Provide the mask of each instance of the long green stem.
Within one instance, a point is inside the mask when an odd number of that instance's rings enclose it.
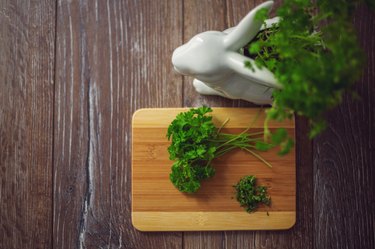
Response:
[[[239,134],[220,133],[219,136],[235,137],[237,137],[244,134],[244,132],[243,132]],[[248,136],[252,136],[261,135],[265,132],[263,131],[258,131],[260,132],[256,132],[248,133]]]
[[[229,152],[234,149],[238,147],[236,146],[232,146],[225,148],[218,151],[215,155],[215,157],[219,157],[227,153],[228,152]]]
[[[220,134],[221,129],[228,123],[230,119],[228,118],[227,118],[220,127],[217,132],[217,135]]]
[[[272,165],[268,162],[262,157],[258,154],[254,152],[253,151],[246,148],[242,148],[247,151],[260,160],[264,163],[269,167],[272,168]]]

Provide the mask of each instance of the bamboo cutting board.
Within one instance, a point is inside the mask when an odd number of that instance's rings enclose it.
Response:
[[[173,163],[169,158],[167,148],[170,143],[166,137],[167,127],[178,113],[189,110],[185,108],[168,108],[166,109],[141,109],[134,113],[132,123],[132,221],[135,228],[142,231],[185,231],[218,230],[264,230],[287,229],[294,225],[296,217],[296,185],[295,150],[283,157],[278,156],[276,150],[260,153],[264,158],[273,165],[271,169],[256,158],[241,150],[235,150],[214,161],[216,175],[212,178],[203,182],[200,190],[195,194],[184,194],[179,192],[169,180],[170,169]],[[259,185],[266,185],[272,200],[272,207],[260,207],[257,212],[249,214],[244,210],[234,198],[235,194],[233,186],[245,175],[256,175]],[[264,119],[264,112],[256,108],[214,108],[212,114],[214,123],[218,128],[228,117],[230,120],[222,131],[230,133],[238,133],[249,126],[257,115],[261,113],[252,126],[254,131],[262,130]],[[286,128],[291,136],[294,137],[294,121],[286,121],[282,123],[271,122],[268,126],[272,129],[280,127]]]

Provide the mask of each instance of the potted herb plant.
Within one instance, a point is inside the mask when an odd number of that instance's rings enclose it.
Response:
[[[358,43],[355,29],[352,24],[352,12],[360,0],[342,0],[338,1],[322,0],[285,0],[276,11],[277,17],[270,19],[269,12],[274,1],[268,1],[256,7],[235,27],[223,32],[210,31],[199,34],[191,39],[188,43],[176,49],[172,57],[172,62],[179,73],[194,76],[194,86],[199,93],[218,95],[234,99],[243,99],[259,104],[272,104],[266,111],[263,135],[243,133],[237,135],[223,134],[212,123],[210,117],[205,115],[212,109],[203,107],[179,114],[169,127],[167,137],[173,141],[169,149],[170,160],[175,160],[170,177],[171,182],[182,192],[195,193],[200,187],[200,181],[212,177],[215,171],[211,164],[211,160],[236,148],[248,151],[269,166],[255,151],[264,151],[279,145],[280,149],[279,154],[287,154],[294,144],[285,129],[280,128],[272,132],[268,128],[268,121],[273,120],[281,121],[297,115],[306,117],[310,123],[310,138],[315,137],[325,129],[324,113],[341,103],[343,94],[351,88],[361,74],[364,60],[363,52]],[[263,186],[255,186],[255,176],[245,176],[234,186],[236,190],[236,198],[245,209],[250,212],[254,211],[259,203],[270,205],[270,198],[267,194],[267,188]],[[375,6],[375,0],[366,0],[368,4]]]
[[[271,135],[267,127],[267,120],[282,120],[291,117],[295,114],[306,117],[311,123],[310,138],[314,137],[325,129],[326,125],[323,115],[328,110],[332,109],[340,103],[344,92],[349,91],[361,74],[363,66],[363,52],[358,43],[356,33],[352,23],[352,12],[361,0],[342,0],[338,1],[320,0],[316,1],[304,0],[285,0],[276,11],[277,18],[269,19],[269,10],[274,2],[268,1],[258,6],[252,11],[235,27],[225,32],[205,32],[194,37],[186,44],[175,50],[172,60],[176,70],[183,74],[195,76],[194,85],[199,93],[206,94],[214,94],[235,99],[244,99],[260,104],[271,104],[273,108],[267,109],[267,119],[265,123],[265,136],[266,142]],[[290,141],[287,139],[280,142],[283,147],[290,147]],[[368,4],[374,6],[374,0],[366,0]],[[265,149],[269,146],[259,144],[259,149]],[[240,53],[243,48],[245,56]]]

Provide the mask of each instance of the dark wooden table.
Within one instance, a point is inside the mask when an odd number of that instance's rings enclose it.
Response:
[[[198,249],[235,248],[252,248],[323,249],[328,248],[375,249],[375,42],[375,14],[365,7],[361,7],[356,11],[354,22],[368,59],[363,76],[355,87],[362,99],[356,101],[347,96],[340,107],[326,115],[331,124],[326,132],[313,141],[306,139],[307,123],[302,118],[297,118],[297,223],[292,229],[285,231],[143,233],[133,229],[131,222],[131,116],[136,109],[144,107],[172,107],[208,105],[213,106],[252,106],[248,103],[198,95],[193,89],[190,78],[184,78],[174,73],[171,64],[171,52],[178,46],[198,32],[211,29],[222,30],[237,23],[249,10],[262,1],[236,0],[221,0],[203,1],[195,0],[125,1],[86,0],[76,1],[58,0],[24,1],[0,0],[0,248],[137,248],[141,249],[172,248]]]

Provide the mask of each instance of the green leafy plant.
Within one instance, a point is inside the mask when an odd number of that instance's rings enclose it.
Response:
[[[251,176],[246,176],[240,179],[240,180],[234,187],[236,191],[236,200],[240,203],[241,207],[244,207],[247,212],[253,212],[257,210],[258,206],[262,204],[270,207],[271,202],[271,198],[267,193],[267,187],[263,186],[256,186],[256,180],[255,176],[249,175]]]
[[[260,151],[267,151],[272,148],[279,146],[280,148],[278,155],[282,156],[288,153],[294,145],[294,142],[292,138],[290,138],[288,134],[286,129],[282,128],[278,128],[275,132],[271,134],[267,127],[266,131],[270,133],[270,139],[265,139],[261,141],[257,141],[256,144],[256,149]]]
[[[265,126],[265,137],[267,142],[271,134],[267,127],[267,120],[281,120],[292,118],[294,114],[306,117],[311,123],[310,137],[313,138],[324,130],[326,126],[324,116],[325,112],[337,106],[342,100],[343,93],[351,88],[362,72],[363,64],[363,52],[358,43],[356,34],[352,24],[351,14],[355,6],[360,1],[338,0],[340,1],[320,0],[314,1],[308,0],[284,0],[281,5],[276,11],[276,15],[280,17],[280,22],[261,32],[257,36],[247,47],[249,54],[255,61],[256,66],[260,68],[267,67],[275,76],[282,88],[273,90],[273,107],[267,111],[267,118]],[[266,10],[260,10],[255,17],[262,21],[269,17]],[[250,63],[244,63],[247,68],[253,69]],[[374,0],[366,1],[373,4]]]
[[[212,165],[213,160],[237,148],[244,150],[256,157],[270,167],[272,166],[255,152],[258,150],[257,143],[262,141],[263,132],[258,132],[248,133],[249,128],[238,134],[229,134],[221,132],[221,127],[217,129],[212,121],[212,116],[208,115],[213,109],[204,106],[197,108],[193,108],[186,112],[179,113],[168,127],[167,136],[168,140],[171,140],[171,144],[168,148],[170,159],[175,161],[171,169],[170,180],[179,191],[189,193],[193,193],[199,190],[201,186],[201,181],[211,177],[215,174],[215,170]],[[261,145],[268,146],[266,142]]]

